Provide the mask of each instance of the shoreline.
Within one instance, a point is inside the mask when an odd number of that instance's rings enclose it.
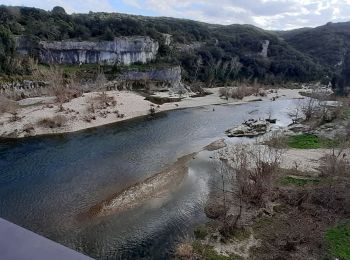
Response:
[[[112,97],[116,100],[117,104],[100,111],[98,111],[94,114],[95,120],[88,122],[84,119],[88,114],[87,110],[89,105],[88,101],[99,94],[97,92],[85,93],[82,97],[76,98],[68,102],[63,104],[63,111],[58,110],[58,104],[48,103],[47,104],[39,103],[25,106],[19,109],[18,116],[20,120],[11,122],[11,115],[7,114],[0,115],[0,140],[6,140],[19,139],[42,136],[57,136],[70,133],[75,133],[86,130],[132,120],[136,120],[150,116],[150,109],[154,108],[156,117],[159,114],[170,111],[214,105],[239,105],[251,102],[268,101],[272,101],[278,95],[278,100],[287,99],[302,99],[298,89],[277,89],[277,93],[273,93],[267,92],[266,97],[249,96],[239,100],[231,99],[227,100],[220,97],[219,88],[208,89],[213,93],[203,97],[187,97],[178,102],[170,103],[165,103],[159,106],[147,100],[142,96],[134,92],[126,91],[110,91],[106,92],[108,96]],[[63,116],[68,118],[65,126],[54,128],[47,128],[38,126],[38,122],[45,118],[52,118],[56,116]],[[45,99],[52,101],[52,97],[41,98],[45,103]],[[123,117],[116,117],[119,113],[123,114]],[[101,116],[95,115],[102,112],[105,113]]]

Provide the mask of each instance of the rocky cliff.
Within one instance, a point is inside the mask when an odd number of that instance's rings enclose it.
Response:
[[[108,84],[108,89],[126,89],[149,88],[155,90],[164,88],[169,90],[173,92],[177,92],[184,89],[185,87],[182,82],[181,69],[180,65],[179,66],[171,67],[159,69],[155,69],[146,71],[128,71],[123,73],[116,78],[116,80],[112,81]]]
[[[145,71],[146,72],[138,71],[130,71],[126,72],[119,76],[119,79],[128,81],[133,80],[131,81],[142,80],[150,80],[155,81],[166,82],[171,84],[176,85],[180,84],[181,80],[181,67],[179,66],[174,66],[176,67],[172,67],[160,69]]]
[[[114,39],[114,41],[101,41],[97,42],[87,41],[40,41],[38,47],[39,59],[42,63],[71,64],[99,64],[112,65],[116,64],[123,65],[129,65],[135,63],[146,63],[156,58],[159,46],[158,42],[148,37],[136,36],[134,37],[119,37]],[[28,47],[23,39],[18,40],[17,51],[22,54],[28,53]]]

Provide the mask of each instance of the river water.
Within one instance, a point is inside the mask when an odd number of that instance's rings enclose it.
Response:
[[[0,217],[8,220],[78,251],[98,259],[168,259],[176,242],[193,234],[193,227],[206,221],[202,208],[210,189],[210,179],[214,171],[214,164],[209,160],[210,152],[202,152],[189,165],[188,173],[180,186],[163,197],[150,200],[142,206],[128,211],[103,217],[81,220],[77,216],[117,192],[158,172],[176,161],[178,157],[197,151],[211,142],[224,137],[225,130],[250,118],[266,118],[269,114],[278,119],[278,126],[284,126],[290,123],[288,114],[298,103],[294,100],[282,100],[274,102],[259,102],[237,105],[210,106],[172,111],[160,114],[154,119],[144,118],[65,135],[33,138],[14,141],[0,141]],[[239,142],[234,137],[230,142]]]

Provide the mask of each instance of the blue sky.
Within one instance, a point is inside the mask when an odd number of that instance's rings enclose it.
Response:
[[[330,21],[334,22],[341,21],[350,21],[350,0],[214,0],[110,0],[0,0],[0,4],[9,5],[30,6],[50,10],[55,6],[61,6],[65,8],[68,13],[85,13],[92,11],[118,12],[151,16],[167,16],[197,20],[211,23],[228,24],[238,23],[243,24],[252,24],[267,29],[289,29],[312,26],[312,27],[324,24]]]

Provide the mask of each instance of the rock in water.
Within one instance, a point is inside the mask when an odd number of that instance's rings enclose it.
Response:
[[[226,133],[228,137],[255,137],[266,133],[269,129],[269,127],[270,123],[264,120],[258,120],[250,119],[241,125],[230,129],[225,132]]]

